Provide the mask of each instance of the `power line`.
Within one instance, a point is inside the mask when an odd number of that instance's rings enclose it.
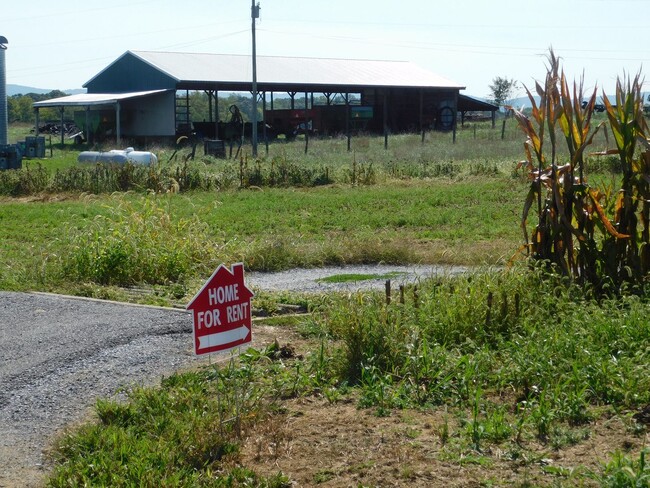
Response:
[[[78,18],[79,14],[90,12],[110,10],[118,10],[125,7],[132,7],[138,5],[154,3],[158,3],[158,0],[142,0],[140,1],[136,1],[115,5],[81,9],[76,8],[72,10],[62,11],[57,9],[55,12],[51,13],[36,15],[30,14],[29,16],[8,18],[3,19],[4,21],[9,22],[31,20],[42,18],[49,18],[65,16],[73,16]]]
[[[544,56],[548,48],[494,45],[483,45],[440,43],[413,41],[389,42],[382,40],[349,36],[339,36],[317,35],[312,33],[280,31],[269,29],[258,29],[266,32],[293,37],[299,36],[346,42],[351,42],[423,50],[454,52],[460,52],[478,54],[487,54],[504,57],[519,56]],[[625,50],[626,54],[631,52],[643,55],[648,53],[648,57],[618,57],[592,56],[584,57],[585,59],[600,60],[641,61],[648,61],[650,54],[646,51],[633,51]],[[593,49],[555,48],[563,53],[575,53],[614,54],[621,51],[605,49],[603,50]]]
[[[136,37],[149,36],[157,34],[182,31],[191,29],[193,30],[214,27],[223,24],[233,25],[233,21],[229,21],[217,22],[212,22],[207,24],[195,25],[191,25],[166,29],[160,29],[149,31],[131,32],[127,35],[114,36],[116,35],[72,39],[50,42],[48,40],[48,46],[53,46],[65,44],[76,44],[97,41],[106,41]],[[19,49],[36,47],[42,50],[43,44],[41,43],[37,43],[33,44],[20,44]]]

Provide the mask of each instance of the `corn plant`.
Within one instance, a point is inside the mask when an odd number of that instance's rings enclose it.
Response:
[[[615,256],[614,263],[615,269],[610,269],[610,273],[618,272],[622,279],[626,278],[634,283],[639,283],[650,270],[650,250],[648,246],[650,239],[650,144],[646,138],[649,134],[648,128],[643,112],[643,100],[641,92],[643,81],[638,73],[632,80],[617,81],[616,104],[612,104],[605,95],[603,98],[610,126],[617,148],[607,152],[611,154],[617,154],[620,159],[623,175],[623,180],[615,202],[615,220],[619,234],[629,236],[625,238],[608,237],[604,243],[603,250]],[[636,143],[641,143],[643,152],[639,153]]]
[[[537,102],[530,90],[526,89],[533,110],[530,117],[519,111],[515,111],[516,118],[527,139],[524,145],[526,160],[520,164],[527,167],[531,184],[524,206],[521,223],[525,239],[524,248],[533,259],[542,262],[581,283],[593,285],[598,292],[603,292],[613,285],[617,290],[625,282],[639,284],[650,266],[650,256],[645,245],[648,241],[648,193],[647,172],[650,154],[635,160],[637,139],[645,140],[647,129],[642,113],[641,82],[639,74],[631,81],[617,83],[616,106],[603,95],[610,127],[617,145],[616,149],[601,154],[618,154],[625,169],[623,182],[615,204],[613,219],[608,216],[608,198],[613,192],[592,187],[587,180],[586,152],[603,123],[594,127],[592,119],[597,95],[596,88],[585,97],[582,80],[570,87],[559,60],[551,50],[544,84],[536,83]],[[527,229],[528,214],[536,208],[538,219],[530,240]],[[560,139],[565,140],[568,156],[560,156]],[[637,230],[639,205],[641,208],[641,233]]]

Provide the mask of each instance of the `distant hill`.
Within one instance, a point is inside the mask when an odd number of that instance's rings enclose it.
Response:
[[[22,95],[29,93],[44,94],[49,93],[55,89],[44,89],[20,85],[10,84],[6,85],[7,96]],[[86,89],[69,89],[65,90],[60,90],[69,95],[81,93],[86,93]]]

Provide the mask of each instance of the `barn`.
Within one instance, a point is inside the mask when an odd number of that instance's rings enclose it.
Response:
[[[358,131],[383,134],[455,129],[459,104],[459,93],[463,86],[408,62],[347,59],[325,59],[270,56],[257,56],[257,90],[262,112],[261,137],[289,136],[299,130],[320,134],[351,133]],[[140,141],[171,139],[198,130],[204,138],[225,138],[228,121],[218,120],[219,93],[252,92],[252,61],[250,56],[197,53],[127,51],[86,83],[87,93],[34,103],[38,125],[38,109],[45,107],[76,107],[77,115],[81,114],[87,138],[91,140],[97,135]],[[194,122],[188,95],[193,90],[207,93],[210,105],[210,121]],[[291,99],[291,108],[277,109],[274,105],[280,97]],[[297,96],[301,101],[301,107],[294,103]]]

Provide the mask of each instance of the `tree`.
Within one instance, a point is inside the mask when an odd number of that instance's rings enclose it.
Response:
[[[506,102],[510,100],[518,89],[518,85],[516,80],[498,76],[494,78],[489,86],[491,92],[490,96],[492,101],[499,106],[503,106]]]

